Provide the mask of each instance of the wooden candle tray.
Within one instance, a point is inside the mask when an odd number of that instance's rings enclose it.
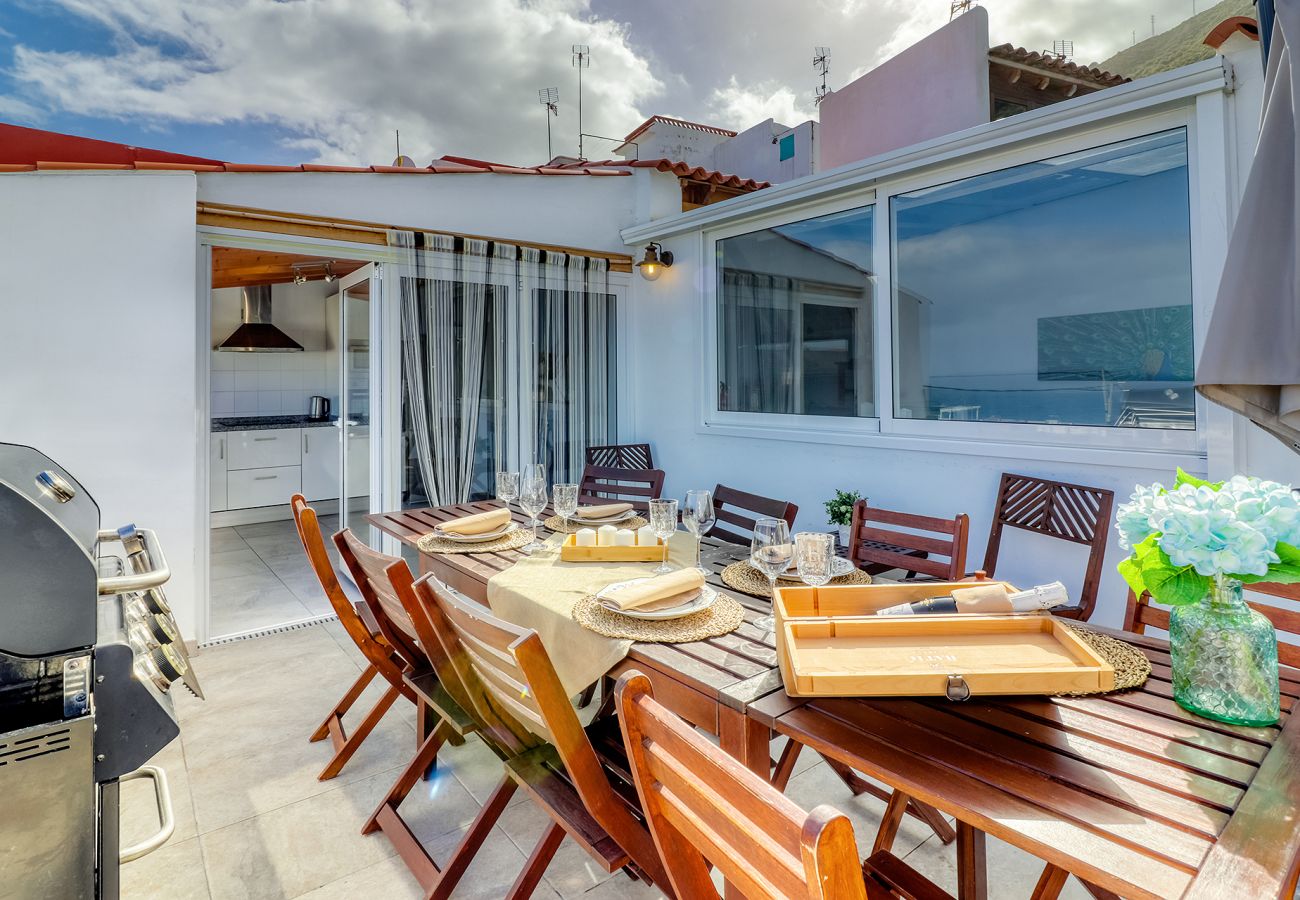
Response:
[[[666,549],[662,542],[658,542],[656,546],[576,546],[576,535],[570,534],[565,540],[560,549],[561,560],[569,562],[661,562],[664,558]]]
[[[943,595],[961,584],[930,583],[911,585],[778,588],[775,604],[778,660],[787,692],[793,696],[948,696],[955,700],[977,695],[1048,694],[1114,689],[1115,670],[1061,621],[1049,615],[990,616],[967,614],[876,617],[874,611],[889,605]]]

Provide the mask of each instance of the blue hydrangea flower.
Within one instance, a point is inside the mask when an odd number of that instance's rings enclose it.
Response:
[[[1182,485],[1177,490],[1168,492],[1156,504],[1153,522],[1160,533],[1159,544],[1175,566],[1192,566],[1199,575],[1210,576],[1222,573],[1265,575],[1270,564],[1278,562],[1272,528],[1263,511],[1264,505],[1251,495],[1246,501],[1247,511],[1256,513],[1252,519],[1239,518],[1238,507],[1242,502],[1227,485],[1219,491],[1203,486]]]
[[[1128,503],[1121,505],[1117,514],[1116,527],[1119,533],[1121,548],[1130,549],[1159,529],[1152,522],[1155,500],[1165,492],[1163,486],[1158,483],[1150,486],[1137,486]]]

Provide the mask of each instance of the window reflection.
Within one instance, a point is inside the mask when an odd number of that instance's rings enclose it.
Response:
[[[875,415],[872,369],[872,208],[868,207],[724,239],[717,243],[718,297],[718,409],[724,411],[852,417]]]
[[[1189,208],[1186,133],[1181,129],[997,172],[893,198],[896,416],[900,418],[1190,429],[1195,428]]]

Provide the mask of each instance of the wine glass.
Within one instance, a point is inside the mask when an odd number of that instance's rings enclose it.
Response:
[[[532,539],[529,544],[522,548],[522,552],[530,554],[544,546],[537,536],[537,528],[540,514],[546,507],[548,500],[546,483],[544,478],[536,478],[536,472],[529,471],[521,486],[519,501],[522,511],[529,516],[532,533]]]
[[[783,519],[763,518],[755,522],[751,547],[751,565],[767,576],[774,601],[777,577],[787,570],[794,555],[794,547],[791,541],[788,524]],[[768,633],[774,629],[775,621],[773,616],[762,616],[754,622],[755,626]]]
[[[569,519],[576,513],[578,506],[578,496],[579,484],[556,484],[553,488],[552,504],[555,511],[562,518],[566,532],[569,528]]]
[[[652,573],[656,575],[666,574],[674,570],[668,562],[669,547],[667,542],[677,530],[678,518],[678,503],[676,499],[651,499],[649,503],[650,525],[656,537],[664,542],[663,562]]]
[[[713,525],[716,519],[711,492],[707,490],[689,490],[682,508],[682,521],[686,528],[696,539],[695,567],[706,576],[709,572],[702,564],[701,539]]]
[[[520,481],[518,472],[500,471],[496,473],[496,497],[504,502],[506,509],[510,510],[510,502],[518,498]]]
[[[827,584],[832,578],[834,562],[836,558],[835,547],[836,535],[832,533],[812,532],[801,532],[794,536],[796,566],[801,579],[807,585],[817,587]]]

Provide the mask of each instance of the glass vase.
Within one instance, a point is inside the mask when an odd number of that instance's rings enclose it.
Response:
[[[1269,620],[1243,602],[1241,581],[1218,575],[1201,603],[1172,607],[1170,619],[1173,695],[1179,706],[1204,717],[1236,725],[1263,726],[1274,724],[1280,716],[1278,661],[1275,630]]]

